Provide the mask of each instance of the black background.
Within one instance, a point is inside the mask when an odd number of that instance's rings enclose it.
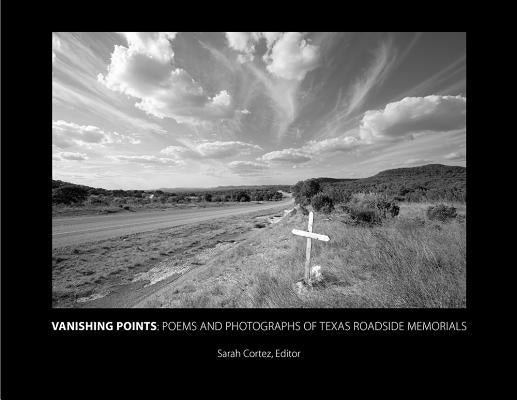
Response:
[[[271,369],[279,366],[282,375],[311,360],[313,365],[295,380],[285,381],[294,387],[303,387],[319,376],[317,385],[344,387],[352,384],[343,370],[352,370],[368,377],[375,372],[397,372],[401,365],[418,376],[423,364],[436,363],[435,373],[442,381],[451,378],[464,368],[458,366],[473,357],[478,358],[488,351],[480,346],[481,341],[498,323],[495,317],[482,319],[483,309],[487,309],[482,269],[489,265],[485,258],[486,237],[481,237],[483,218],[478,218],[482,197],[482,183],[488,179],[488,172],[477,160],[484,147],[480,134],[483,124],[478,94],[483,88],[483,80],[475,80],[484,58],[479,55],[485,43],[484,35],[467,30],[469,107],[468,118],[468,189],[469,193],[467,246],[468,268],[467,308],[462,310],[352,310],[330,309],[292,310],[163,310],[51,309],[51,181],[52,177],[51,144],[52,93],[50,48],[52,31],[278,31],[385,31],[467,31],[463,11],[456,13],[450,6],[434,14],[428,11],[416,18],[405,18],[406,14],[389,4],[391,11],[400,18],[388,18],[385,10],[331,6],[303,6],[299,4],[281,9],[278,4],[265,5],[227,2],[208,6],[197,3],[189,10],[179,4],[121,3],[68,2],[43,4],[4,2],[2,6],[1,58],[2,62],[1,175],[1,212],[2,398],[28,398],[28,393],[74,396],[89,394],[95,399],[111,391],[119,395],[143,385],[149,398],[156,389],[172,395],[181,384],[180,374],[198,378],[198,386],[189,386],[193,394],[202,387],[205,379],[222,371],[228,378],[212,388],[231,388],[235,380],[229,367],[244,364],[240,371],[249,371],[250,365],[259,366],[261,373],[252,375],[265,385],[276,376]],[[248,333],[242,334],[151,332],[52,332],[50,321],[91,321],[285,320],[458,321],[468,321],[468,332],[338,333]],[[302,351],[302,360],[217,360],[216,349],[247,348],[265,349],[285,347]],[[327,380],[328,371],[343,372],[343,380]],[[421,375],[430,378],[425,387],[430,391],[437,376]],[[263,7],[264,14],[256,14]]]

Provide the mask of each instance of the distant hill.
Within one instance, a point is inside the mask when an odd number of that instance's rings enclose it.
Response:
[[[399,177],[423,176],[430,177],[466,177],[466,168],[459,166],[450,166],[439,164],[429,164],[423,166],[404,168],[391,169],[382,171],[372,177],[365,179],[369,179],[377,177],[388,177],[392,178]]]
[[[115,189],[111,190],[100,188],[96,188],[84,185],[76,184],[59,180],[52,180],[52,189],[56,189],[63,186],[72,186],[84,188],[90,192],[122,192],[120,191],[135,193],[139,193],[166,192],[170,193],[201,192],[227,191],[240,190],[282,190],[289,191],[292,185],[251,185],[247,186],[243,185],[237,186],[221,186],[206,188],[187,187],[167,188],[161,188],[154,190],[125,190]],[[334,179],[332,178],[322,178],[325,179]]]
[[[320,178],[315,178],[320,184],[323,183],[330,183],[349,182],[359,180],[356,178],[336,178],[318,177]]]
[[[450,166],[439,164],[429,164],[423,166],[385,170],[373,176],[360,179],[351,179],[315,178],[327,193],[331,194],[335,201],[343,201],[353,193],[364,192],[373,192],[384,193],[394,197],[401,201],[433,201],[437,200],[466,201],[466,168],[459,166]]]
[[[209,191],[214,192],[218,191],[241,190],[283,190],[287,191],[291,189],[291,185],[248,185],[250,186],[243,185],[238,186],[221,186],[205,188],[180,187],[176,188],[163,188],[157,189],[166,192],[174,192],[178,193],[187,192],[204,192]]]

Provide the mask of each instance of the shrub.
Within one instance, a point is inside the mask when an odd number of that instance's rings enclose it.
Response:
[[[212,200],[212,194],[208,193],[207,192],[204,196],[204,200],[207,202],[211,202]]]
[[[321,190],[320,185],[318,181],[314,179],[308,179],[310,180],[301,181],[294,185],[293,189],[293,193],[295,198],[295,203],[303,205],[309,205],[313,196],[317,194]]]
[[[349,203],[341,206],[342,210],[349,214],[353,222],[357,223],[376,224],[380,224],[382,220],[391,217],[396,217],[399,213],[399,207],[393,199],[389,199],[387,196],[375,193],[357,193],[353,194]]]
[[[67,204],[78,203],[83,201],[87,198],[88,194],[88,190],[80,186],[70,185],[65,185],[53,190],[52,199],[53,203],[62,203]]]
[[[334,208],[334,206],[332,198],[322,192],[320,192],[313,196],[311,200],[311,204],[315,211],[321,211],[327,214],[331,212]]]
[[[437,220],[442,222],[446,222],[453,219],[457,217],[457,212],[456,208],[452,206],[448,206],[444,204],[440,204],[428,207],[427,211],[427,215],[428,219],[433,220]]]
[[[275,192],[272,198],[273,201],[278,201],[283,199],[283,194],[277,191],[278,192]]]
[[[363,224],[381,224],[382,220],[378,212],[374,209],[370,209],[355,207],[351,207],[349,214],[353,221],[353,222]]]
[[[243,202],[249,202],[250,200],[251,199],[249,194],[245,192],[239,192],[236,197],[236,201]]]

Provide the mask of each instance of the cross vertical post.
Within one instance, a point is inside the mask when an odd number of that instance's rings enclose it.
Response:
[[[330,238],[326,235],[315,233],[312,232],[313,228],[313,223],[314,215],[312,211],[309,214],[308,231],[304,231],[296,229],[292,229],[292,234],[303,237],[307,238],[306,255],[306,259],[304,271],[304,281],[307,286],[311,286],[311,272],[310,261],[311,251],[312,239],[318,240],[326,242],[330,241]]]
[[[311,239],[309,236],[307,239],[306,253],[305,272],[305,279],[306,283],[310,283],[310,266],[311,244]],[[312,233],[313,223],[313,213],[312,210],[309,214],[308,231],[310,233]]]

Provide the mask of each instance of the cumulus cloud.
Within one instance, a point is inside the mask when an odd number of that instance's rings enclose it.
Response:
[[[173,59],[174,53],[170,43],[175,38],[176,34],[175,32],[120,32],[126,38],[129,47],[140,53],[164,62],[168,62]]]
[[[175,37],[169,32],[159,34],[128,34],[128,47],[116,45],[113,51],[107,73],[98,75],[98,80],[112,90],[120,92],[139,100],[135,106],[150,115],[160,118],[172,118],[181,123],[190,123],[195,124],[205,120],[228,117],[232,116],[231,97],[229,91],[223,90],[211,97],[192,77],[185,69],[172,67],[173,52],[169,42]]]
[[[397,102],[387,104],[384,109],[366,111],[360,123],[360,134],[362,139],[369,141],[381,138],[398,138],[405,137],[411,134],[428,131],[441,132],[464,128],[466,123],[466,97],[460,96],[447,96],[432,95],[424,97],[407,97]]]
[[[221,106],[226,107],[230,105],[231,103],[231,97],[229,93],[225,90],[220,91],[217,95],[213,97],[211,101],[214,106]]]
[[[61,152],[53,154],[53,160],[58,161],[64,160],[83,161],[88,159],[88,157],[85,153],[71,152]]]
[[[241,63],[252,61],[254,60],[255,45],[260,37],[260,33],[248,32],[226,32],[225,35],[228,42],[229,47],[241,53],[239,54],[237,60]]]
[[[150,155],[128,156],[121,155],[119,156],[113,156],[112,158],[116,159],[116,160],[147,165],[170,166],[179,166],[183,165],[183,162],[173,159],[167,158],[163,158]]]
[[[226,37],[229,47],[239,52],[237,59],[240,63],[250,62],[254,60],[256,45],[261,39],[265,39],[267,50],[263,57],[267,70],[273,75],[277,77],[289,80],[302,81],[308,72],[316,68],[319,64],[320,53],[319,46],[310,44],[303,33],[295,32],[226,32]]]
[[[286,32],[276,40],[270,51],[264,55],[264,60],[267,65],[267,70],[272,74],[283,79],[302,81],[306,75],[310,71],[316,68],[319,64],[320,52],[318,46],[312,45],[305,39],[303,33],[293,32]]]
[[[261,32],[261,37],[262,37],[266,40],[267,50],[271,49],[275,42],[281,37],[282,37],[282,32]]]
[[[351,136],[342,136],[339,137],[317,141],[318,140],[312,140],[308,142],[300,148],[289,148],[270,152],[265,154],[258,159],[263,162],[274,163],[298,164],[307,162],[313,159],[317,155],[336,152],[348,152],[356,149],[364,143],[359,138]]]
[[[180,158],[210,158],[214,159],[225,158],[238,155],[249,155],[252,151],[263,150],[260,146],[238,141],[217,141],[213,142],[204,142],[191,147],[175,146],[169,146],[161,150],[161,154],[171,155]]]
[[[139,144],[140,140],[130,136],[121,134],[117,132],[107,132],[95,126],[84,126],[71,122],[67,122],[62,120],[58,120],[52,122],[53,134],[53,144],[61,148],[67,148],[75,145],[84,146],[128,143],[129,144]]]
[[[265,162],[284,163],[303,163],[311,160],[311,156],[305,152],[299,149],[288,148],[282,150],[269,152],[260,157],[260,160]]]
[[[466,152],[464,151],[456,151],[458,152],[453,152],[448,154],[443,157],[444,159],[453,161],[460,160],[464,160],[466,157]]]
[[[250,161],[234,161],[227,164],[231,171],[239,175],[256,175],[260,174],[269,169],[269,167],[267,164]]]

